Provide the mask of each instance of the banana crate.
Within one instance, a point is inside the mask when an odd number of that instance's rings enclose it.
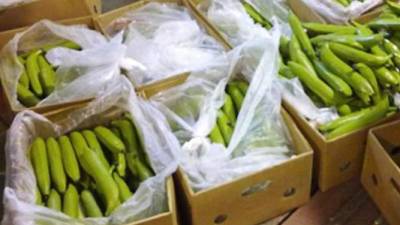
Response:
[[[62,111],[67,110],[72,110],[75,108],[80,107],[84,105],[92,100],[92,98],[85,98],[79,100],[48,105],[42,106],[35,106],[27,107],[27,109],[34,111],[41,114],[47,113],[52,111],[56,114]],[[0,116],[6,124],[11,124],[12,121],[15,115],[22,110],[11,106],[10,101],[11,98],[9,93],[5,89],[2,84],[0,87],[0,104],[1,108],[0,112]],[[99,30],[93,16],[86,16],[82,17],[62,20],[55,22],[64,25],[83,25],[87,27],[92,30]],[[18,28],[1,32],[0,33],[0,46],[1,50],[13,37],[15,37],[18,33],[23,32],[30,27],[21,27],[23,28]],[[3,85],[6,82],[2,82]]]
[[[362,184],[378,207],[386,219],[390,224],[395,225],[400,223],[400,213],[398,209],[400,205],[400,138],[400,121],[396,121],[391,123],[374,128],[369,132],[361,180]]]
[[[311,184],[313,160],[313,152],[310,145],[297,127],[290,115],[282,107],[281,114],[286,125],[295,151],[295,156],[282,163],[248,175],[243,176],[233,180],[214,187],[197,192],[194,192],[190,184],[189,179],[183,169],[179,168],[174,175],[175,186],[177,195],[179,215],[182,220],[180,224],[203,225],[225,224],[234,225],[251,225],[260,223],[303,205],[309,200],[311,191]],[[148,98],[159,93],[161,89],[166,89],[184,83],[189,74],[185,73],[168,79],[163,82],[144,86],[137,89],[141,96]]]
[[[89,130],[99,126],[108,127],[111,132],[122,140],[127,150],[130,148],[127,139],[123,137],[132,133],[124,132],[122,127],[114,127],[117,129],[112,128],[113,121],[119,121],[123,120],[130,121],[134,128],[136,126],[136,131],[132,134],[136,136],[139,146],[152,146],[148,148],[154,149],[155,144],[144,144],[144,134],[140,131],[135,119],[127,114],[127,112],[132,113],[137,112],[132,109],[133,107],[130,101],[129,95],[120,94],[120,92],[126,93],[126,90],[133,90],[127,80],[122,78],[121,86],[115,88],[113,93],[101,100],[94,101],[90,104],[87,104],[71,108],[67,111],[65,110],[53,111],[42,114],[43,115],[35,114],[30,111],[25,111],[18,114],[17,118],[12,125],[12,129],[21,131],[23,133],[19,135],[27,135],[30,137],[25,137],[26,141],[20,146],[13,145],[9,148],[19,148],[29,146],[31,145],[31,151],[35,151],[36,159],[24,156],[25,159],[20,162],[24,170],[30,169],[26,165],[30,159],[35,170],[39,167],[44,168],[39,164],[37,163],[40,158],[39,150],[41,145],[37,145],[37,137],[42,137],[44,138],[47,151],[53,146],[51,151],[54,151],[55,146],[50,144],[50,138],[45,138],[46,137],[59,136],[59,138],[52,139],[59,143],[59,149],[62,150],[62,154],[64,157],[68,144],[64,144],[67,142],[71,143],[71,147],[75,148],[76,155],[78,154],[78,150],[82,145],[76,144],[85,142],[92,149],[96,149],[93,140],[89,142]],[[125,225],[177,225],[178,223],[175,190],[175,188],[172,176],[166,176],[164,171],[155,175],[153,170],[151,177],[146,175],[146,179],[141,181],[148,183],[143,185],[142,189],[139,188],[135,194],[142,195],[149,193],[153,193],[151,197],[147,196],[138,198],[128,204],[143,204],[147,208],[138,207],[135,211],[136,217],[143,218],[127,224]],[[78,182],[70,182],[75,176],[72,169],[65,171],[65,175],[69,184],[74,184],[76,188],[81,191],[80,197],[81,211],[88,217],[99,217],[97,216],[91,216],[90,212],[96,211],[97,208],[106,214],[112,202],[110,201],[103,202],[103,197],[108,195],[91,194],[98,197],[98,206],[89,208],[83,197],[84,190],[89,190],[93,193],[97,192],[101,190],[108,192],[112,192],[112,189],[103,189],[96,187],[84,186],[85,180],[85,174],[95,180],[97,185],[100,185],[95,175],[90,174],[88,167],[84,162],[88,163],[87,157],[81,155],[76,161],[77,164],[81,164],[83,166],[79,166],[81,173],[81,175]],[[63,215],[54,216],[55,214],[46,210],[35,216],[32,215],[28,216],[30,220],[59,222],[67,224],[72,221],[70,217],[68,218]],[[103,148],[104,154],[101,158],[98,152],[92,150],[92,154],[98,154],[98,164],[104,164],[103,158],[111,161],[109,153],[104,149],[110,149],[104,140],[102,141],[94,129],[93,132],[97,137],[98,142],[102,145],[97,147]],[[166,82],[159,84],[154,84],[150,87],[141,87],[139,94],[146,95],[163,90],[162,89],[171,85]],[[114,163],[119,162],[114,154],[113,162],[109,161],[110,169],[114,168],[112,177],[115,179],[120,193],[124,193],[121,189],[121,185],[114,176],[120,174],[121,164],[116,164]],[[121,178],[124,177],[124,179],[131,189],[132,185],[137,188],[137,181],[130,180],[133,173],[129,166],[129,162],[127,162],[125,167],[126,172],[126,176],[119,175]],[[56,190],[63,186],[66,188],[64,196],[64,201],[65,201],[67,193],[72,193],[68,190],[71,188],[60,184],[60,180],[56,181],[52,171],[50,171],[51,186],[52,190]],[[155,185],[159,185],[162,177],[165,179],[165,193],[166,197],[165,201],[165,205],[159,200],[160,194],[155,192],[155,190],[160,190]],[[28,186],[33,185],[37,182],[38,187],[37,191],[43,192],[46,183],[40,178],[33,179],[29,178],[29,182],[23,184]],[[26,189],[21,189],[21,184],[14,183],[15,179],[10,179],[10,177],[6,177],[6,188],[15,188],[15,190],[28,192]],[[53,191],[51,191],[47,199],[43,197],[42,201],[32,199],[28,200],[29,204],[34,204],[33,201],[37,204],[46,204],[48,208],[55,202],[49,200],[51,197]],[[6,174],[18,174],[17,177],[23,176],[24,172],[18,172],[19,169],[12,168],[8,165]],[[129,218],[129,213],[132,209],[131,207],[130,210],[124,209],[123,212],[118,212],[120,216],[124,214],[123,218]],[[34,130],[26,129],[25,125],[22,125],[22,120],[29,120],[32,122],[28,126]],[[162,208],[166,210],[150,217],[148,212],[154,212],[155,209],[160,210]],[[13,216],[17,215],[24,214],[23,210],[21,211],[9,213]],[[158,176],[157,181],[152,181],[149,184],[147,179],[152,179],[152,176]],[[148,159],[142,159],[142,165],[150,165]],[[118,224],[118,222],[121,218],[115,217],[113,223]],[[75,131],[81,131],[81,135],[73,134]],[[71,211],[67,206],[68,210],[64,212],[70,215]],[[123,198],[128,201],[130,200],[119,195],[119,199]],[[57,164],[52,165],[51,161],[48,161],[50,167]],[[4,207],[6,209],[13,206],[8,205]],[[21,123],[20,126],[15,125],[14,123]],[[66,205],[60,206],[65,210]],[[27,199],[18,199],[21,201],[25,201]],[[129,157],[127,152],[125,157]],[[69,162],[71,162],[71,158],[68,158]],[[158,204],[151,206],[149,204]],[[87,133],[82,132],[84,129]],[[78,213],[76,216],[82,215]],[[71,141],[66,141],[67,138]],[[31,181],[35,182],[32,185]],[[142,175],[135,175],[140,177]],[[150,129],[148,126],[146,129]],[[146,131],[148,135],[149,131]]]
[[[369,129],[394,120],[398,119],[400,114],[398,112],[368,125],[362,128],[329,140],[303,116],[300,113],[299,109],[292,105],[288,101],[284,101],[283,104],[299,127],[312,146],[315,152],[315,165],[314,169],[316,178],[321,191],[326,191],[331,188],[341,184],[351,179],[351,178],[360,176],[361,172],[367,139]],[[293,10],[302,21],[308,22],[325,23],[316,16],[300,1],[289,1],[289,4]],[[369,14],[365,14],[365,16],[357,19],[356,21],[366,23],[380,14],[373,11]]]
[[[202,225],[224,224],[235,225],[249,225],[258,224],[282,214],[303,205],[309,200],[311,191],[312,166],[313,162],[313,153],[309,144],[296,126],[293,120],[283,108],[281,114],[289,130],[293,143],[296,154],[295,157],[273,167],[241,177],[229,182],[198,192],[194,192],[191,187],[187,176],[182,169],[178,169],[175,176],[177,195],[180,203],[179,208],[183,215],[183,224]]]

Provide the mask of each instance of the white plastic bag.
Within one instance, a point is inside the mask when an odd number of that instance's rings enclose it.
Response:
[[[280,34],[278,27],[274,27],[268,36],[244,43],[230,52],[227,59],[221,60],[218,66],[214,64],[206,69],[193,72],[185,83],[156,95],[151,98],[153,106],[163,112],[166,117],[161,119],[168,121],[174,134],[181,144],[180,148],[175,149],[178,162],[188,176],[192,187],[196,191],[202,190],[279,163],[289,158],[292,154],[290,146],[290,140],[286,134],[285,126],[282,122],[280,116],[280,107],[281,101],[279,87],[276,76],[278,68],[278,50]],[[243,75],[242,79],[249,81],[250,85],[239,114],[232,138],[227,148],[220,144],[211,143],[207,136],[215,125],[218,111],[224,102],[224,90],[229,80],[240,78],[239,73]]]
[[[314,103],[310,98],[305,92],[302,84],[297,78],[289,79],[281,77],[280,82],[283,98],[286,102],[292,106],[299,114],[309,120],[310,124],[314,127],[319,127],[317,126],[331,121],[338,118],[339,115],[335,107],[324,107],[320,108],[314,104]]]
[[[178,144],[165,135],[167,127],[160,123],[154,123],[150,121],[148,115],[144,114],[142,110],[143,101],[136,96],[128,80],[124,77],[120,76],[119,86],[114,86],[110,92],[92,102],[86,107],[72,112],[61,121],[53,123],[42,116],[30,111],[23,111],[17,115],[9,131],[6,146],[6,185],[3,198],[5,212],[2,225],[11,225],[49,224],[104,225],[114,224],[119,225],[149,217],[164,212],[168,210],[166,192],[166,178],[176,170],[176,163],[170,149]],[[118,109],[112,116],[117,116],[125,111],[130,113],[136,126],[143,147],[149,158],[156,175],[141,183],[135,194],[120,206],[108,217],[96,218],[74,219],[60,212],[35,204],[35,193],[36,179],[28,155],[29,147],[34,138],[38,136],[44,137],[53,136],[58,136],[78,128],[91,127],[111,120],[109,111],[113,108]]]
[[[363,14],[364,13],[383,2],[382,0],[364,0],[363,2],[359,1],[353,1],[350,5],[346,7],[337,2],[333,0],[301,0],[309,7],[319,14],[330,23],[344,23]]]
[[[0,3],[0,11],[15,7],[25,4],[27,4],[35,1],[37,0],[1,0]]]
[[[241,2],[236,0],[206,0],[198,5],[198,9],[203,12],[212,23],[214,25],[218,28],[233,46],[237,46],[246,41],[267,36],[268,31],[260,25],[256,24],[253,20],[247,13]],[[279,23],[283,33],[289,36],[290,32],[290,29],[287,23],[288,9],[287,5],[281,0],[266,1],[258,0],[251,0],[246,1],[258,10],[265,18],[272,22],[274,20]]]
[[[78,51],[64,48],[56,48],[49,51],[45,56],[53,66],[58,66],[56,73],[56,86],[54,91],[36,106],[42,106],[92,98],[107,92],[107,89],[113,85],[117,77],[120,76],[120,63],[123,59],[125,55],[126,47],[122,45],[122,36],[117,36],[114,40],[108,41],[99,33],[89,29],[82,25],[68,26],[61,25],[48,21],[44,20],[35,24],[25,31],[17,34],[2,50],[1,54],[0,71],[2,78],[3,86],[10,97],[10,105],[17,110],[23,110],[25,107],[17,99],[16,87],[23,68],[21,64],[17,62],[17,52],[28,52],[32,49],[36,49],[46,45],[58,43],[63,40],[70,40],[81,46],[82,50]]]
[[[140,8],[132,11],[112,22],[106,29],[109,34],[115,34],[123,28],[125,37],[124,44],[128,47],[127,56],[142,64],[143,65],[128,71],[129,79],[136,85],[144,84],[184,72],[191,71],[203,68],[213,62],[219,55],[223,54],[224,50],[222,46],[202,29],[196,21],[191,17],[186,9],[173,3],[159,3],[151,2]]]

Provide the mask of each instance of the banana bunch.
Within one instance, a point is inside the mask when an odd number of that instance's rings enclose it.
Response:
[[[146,155],[142,148],[134,125],[128,116],[112,121],[109,127],[98,126],[93,129],[87,129],[80,131],[75,131],[57,138],[51,137],[47,138],[37,137],[33,142],[30,148],[30,156],[37,182],[36,199],[36,204],[44,205],[52,209],[60,211],[74,218],[95,217],[108,216],[121,204],[132,196],[139,183],[154,175]]]
[[[226,90],[224,102],[223,106],[218,112],[217,122],[209,135],[210,140],[214,143],[219,143],[225,145],[223,146],[228,146],[235,126],[237,117],[239,113],[245,96],[248,88],[248,83],[241,81],[233,81],[228,84]]]
[[[397,112],[397,108],[394,104],[392,96],[400,91],[400,53],[397,27],[400,27],[400,20],[394,11],[388,7],[381,15],[370,22],[363,25],[353,21],[349,24],[343,25],[312,23],[302,23],[292,12],[289,16],[289,21],[293,34],[290,40],[281,39],[280,51],[282,56],[279,74],[283,77],[290,79],[297,76],[305,88],[307,94],[318,107],[335,107],[340,117],[318,127],[319,131],[324,134],[327,139],[334,139],[365,127]]]
[[[80,46],[70,41],[64,41],[60,43],[55,45],[49,45],[42,48],[31,51],[27,53],[21,54],[17,57],[19,62],[24,68],[20,76],[17,86],[17,95],[18,99],[24,106],[29,107],[35,106],[42,99],[46,97],[52,93],[54,89],[56,80],[54,68],[51,66],[44,56],[44,54],[53,48],[58,47],[62,47],[79,50]]]

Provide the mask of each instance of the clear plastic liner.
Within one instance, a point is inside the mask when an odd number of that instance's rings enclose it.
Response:
[[[228,53],[227,58],[222,58],[216,63],[206,69],[192,72],[187,81],[183,84],[162,92],[152,97],[150,108],[159,109],[165,117],[153,120],[167,120],[173,133],[182,146],[174,149],[179,163],[189,178],[192,188],[196,191],[202,190],[250,173],[275,165],[293,156],[290,139],[280,115],[281,95],[277,79],[280,30],[279,26],[275,26],[268,36],[243,43]],[[245,98],[229,145],[225,147],[221,144],[211,143],[207,137],[216,123],[218,111],[224,103],[225,88],[229,80],[240,79],[248,81],[250,85]]]
[[[227,38],[231,45],[238,46],[244,42],[255,38],[266,37],[269,31],[264,28],[260,25],[255,23],[251,17],[247,13],[243,5],[240,1],[232,0],[205,0],[200,3],[198,9],[203,12],[212,23],[212,24],[216,26],[223,35]],[[260,0],[250,0],[245,2],[250,4],[261,14],[267,19],[272,22],[273,20],[280,25],[281,32],[286,35],[290,35],[291,31],[286,21],[288,16],[289,9],[285,2],[281,0],[264,1]]]
[[[173,3],[159,3],[151,2],[140,8],[129,12],[111,23],[106,29],[109,34],[114,35],[123,30],[124,34],[124,43],[127,47],[127,52],[126,56],[140,63],[142,66],[135,67],[131,70],[127,71],[128,76],[135,86],[166,78],[181,73],[200,69],[204,68],[214,61],[217,57],[224,54],[224,49],[215,39],[207,34],[185,8]]]

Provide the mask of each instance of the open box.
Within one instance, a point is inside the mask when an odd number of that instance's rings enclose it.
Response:
[[[360,177],[367,138],[368,130],[373,127],[400,118],[400,112],[388,117],[366,127],[332,140],[328,140],[301,115],[298,112],[294,107],[287,102],[284,101],[284,106],[289,112],[312,146],[315,152],[315,176],[317,179],[320,190],[325,191],[342,183],[349,180],[354,177],[359,176]],[[304,5],[303,1],[293,0],[288,0],[289,4],[298,17],[303,21],[312,22],[326,22],[313,15],[312,9]],[[369,13],[365,14],[364,17],[357,19],[359,21],[365,22],[379,15],[379,7]]]
[[[92,15],[96,12],[100,12],[101,8],[101,1],[97,0],[38,0],[31,3],[8,9],[0,12],[0,31],[3,31],[29,26],[43,19],[56,20],[60,20],[83,17]]]
[[[288,111],[314,149],[315,153],[315,174],[317,178],[319,187],[321,191],[325,191],[350,179],[361,174],[363,160],[367,138],[368,130],[371,128],[391,121],[400,118],[400,114],[399,113],[383,119],[366,127],[332,140],[327,140],[316,128],[312,127],[308,121],[294,109],[291,105],[284,101],[284,106]]]
[[[10,124],[14,117],[20,110],[15,109],[10,106],[9,101],[9,95],[0,85],[0,108],[1,106],[0,115],[1,118],[5,123]],[[76,101],[68,102],[44,106],[36,106],[28,108],[27,109],[34,111],[40,114],[44,114],[44,113],[56,110],[59,111],[64,108],[68,108],[73,107],[76,105],[81,105],[90,102],[93,98],[87,98],[89,99],[84,99]],[[92,16],[69,19],[58,21],[60,23],[65,25],[82,24],[86,25],[92,29],[97,29],[96,24]],[[17,33],[24,31],[28,27],[23,27],[25,28],[20,28],[12,30],[0,32],[0,49],[2,49],[4,45],[8,43]]]
[[[400,205],[400,140],[400,121],[396,121],[391,123],[374,128],[369,132],[364,164],[361,180],[362,184],[377,205],[388,222],[392,225],[400,224],[400,213],[399,209]]]
[[[293,142],[293,145],[297,154],[295,157],[275,166],[247,175],[238,178],[232,181],[195,193],[190,186],[188,178],[184,171],[180,167],[175,175],[176,188],[178,198],[181,204],[179,209],[184,216],[183,224],[200,225],[228,224],[231,225],[252,225],[260,223],[289,211],[306,203],[310,197],[313,159],[313,153],[310,146],[286,111],[283,108],[281,113],[287,126]]]
[[[174,181],[172,175],[166,179],[166,190],[168,211],[137,221],[125,224],[123,225],[178,225],[178,218],[176,194]],[[87,106],[87,104],[81,104],[61,109],[42,114],[48,119],[54,122],[58,122],[61,124],[65,123],[69,123],[69,118],[65,116],[73,111]],[[173,79],[175,80],[164,82],[159,82],[159,83],[141,87],[139,93],[150,95],[150,93],[154,93],[154,89],[161,91],[172,86],[174,86],[184,81],[186,79],[178,79],[180,80]],[[110,119],[122,113],[113,107],[103,112],[103,116]],[[78,127],[83,129],[87,124],[85,123],[84,127]],[[186,75],[181,75],[181,77],[186,77]]]
[[[183,220],[181,224],[188,225],[213,225],[218,224],[241,225],[252,225],[260,223],[300,206],[306,203],[310,199],[313,160],[313,152],[308,142],[301,133],[288,113],[282,108],[281,113],[291,136],[294,148],[297,153],[295,157],[275,166],[247,175],[241,177],[229,182],[195,193],[189,185],[189,181],[185,173],[182,169],[178,169],[174,176],[176,190],[178,202],[178,210]],[[164,90],[183,83],[187,78],[189,73],[185,73],[165,80],[137,88],[138,95],[148,98]]]
[[[186,7],[190,9],[188,1],[186,0],[142,0],[109,12],[100,15],[96,17],[96,21],[100,30],[104,34],[107,36],[109,35],[109,31],[107,31],[107,26],[111,24],[114,20],[122,16],[128,12],[133,10],[138,9],[151,2],[168,3],[175,3],[180,5],[184,5]],[[201,27],[207,31],[209,35],[213,37],[226,49],[230,49],[230,46],[226,45],[226,43],[218,31],[208,23],[196,13],[190,14],[194,17]],[[191,10],[188,11],[192,12]]]

